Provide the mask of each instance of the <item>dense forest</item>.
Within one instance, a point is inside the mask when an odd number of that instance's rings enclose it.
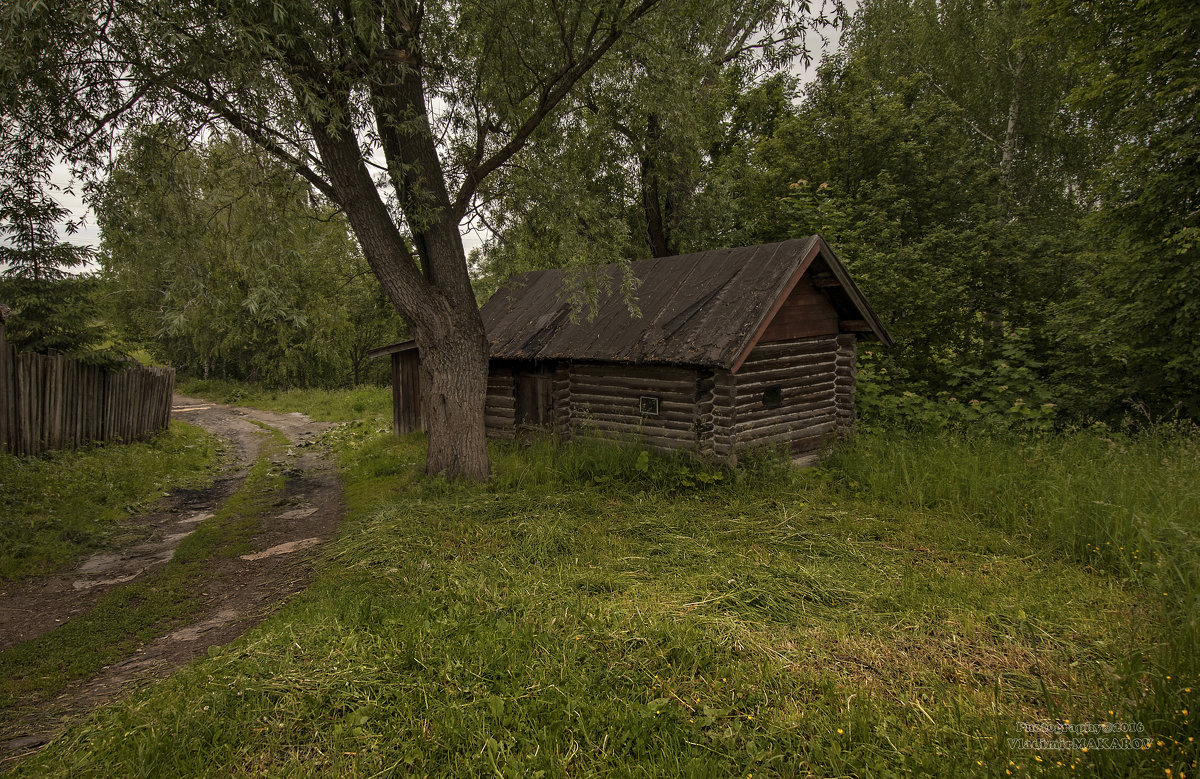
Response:
[[[592,269],[605,263],[822,233],[839,252],[898,341],[895,349],[862,349],[862,412],[873,420],[918,424],[983,420],[999,425],[1046,427],[1091,422],[1200,416],[1200,193],[1200,66],[1200,7],[1180,0],[1144,5],[1058,0],[871,0],[853,12],[769,3],[721,25],[661,16],[605,59],[531,133],[530,141],[482,186],[471,219],[489,237],[469,259],[480,300],[505,277],[530,268],[578,268],[576,294],[585,317]],[[8,338],[24,347],[105,355],[140,352],[193,374],[287,386],[340,386],[376,377],[363,352],[406,332],[353,236],[345,212],[279,160],[236,134],[195,133],[170,122],[145,122],[121,136],[116,152],[87,190],[104,238],[94,256],[61,243],[54,226],[67,216],[45,192],[48,176],[27,158],[7,158],[2,202],[4,275],[0,299],[10,307]],[[836,29],[841,45],[816,62],[804,46],[805,34]]]
[[[555,155],[526,159],[496,186],[492,239],[480,256],[480,267],[492,278],[520,269],[631,259],[822,233],[840,253],[899,342],[893,350],[864,349],[862,371],[865,412],[908,423],[977,419],[1037,426],[1101,419],[1200,415],[1200,358],[1193,333],[1198,322],[1200,143],[1196,130],[1200,91],[1200,8],[1191,3],[931,2],[863,2],[843,33],[841,49],[821,62],[811,83],[801,87],[789,72],[761,72],[722,63],[719,44],[688,49],[689,63],[706,73],[701,91],[680,88],[650,66],[632,74],[618,111],[591,110],[608,96],[587,97],[556,128]]]

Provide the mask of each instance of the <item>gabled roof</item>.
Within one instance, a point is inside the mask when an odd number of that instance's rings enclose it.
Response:
[[[572,323],[566,275],[562,269],[529,272],[516,277],[495,293],[480,310],[494,358],[529,360],[573,359],[629,363],[692,364],[737,370],[806,270],[823,277],[822,289],[848,329],[874,334],[883,344],[892,344],[889,335],[828,244],[819,235],[770,244],[638,261],[630,266],[639,283],[633,295],[641,318],[634,318],[620,289],[622,269],[615,264],[598,270],[607,280],[591,320],[582,314]]]

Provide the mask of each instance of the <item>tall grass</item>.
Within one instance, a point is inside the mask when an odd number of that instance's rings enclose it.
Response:
[[[338,453],[345,487],[346,523],[312,588],[240,641],[95,716],[17,768],[26,776],[139,775],[871,776],[1129,776],[1194,774],[1198,759],[1189,709],[1196,700],[1194,602],[1196,437],[1185,431],[1160,430],[1130,439],[1097,434],[992,440],[960,435],[863,434],[816,468],[800,472],[768,456],[737,468],[585,442],[491,445],[493,476],[485,485],[425,477],[423,436],[391,437],[381,415],[334,429],[323,437]],[[1141,722],[1156,741],[1144,751],[1027,751],[1008,742],[1018,722]],[[348,412],[342,401],[315,393],[253,393],[240,401],[285,410]]]
[[[1200,681],[1200,434],[1194,427],[1166,425],[1127,435],[1092,431],[1022,437],[977,436],[961,433],[870,433],[839,449],[826,465],[838,490],[868,501],[939,513],[1025,537],[1086,568],[1110,573],[1137,594],[1147,617],[1159,625],[1152,646],[1132,644],[1112,676],[1138,713],[1154,720],[1158,728],[1175,728],[1182,739],[1195,733],[1188,716],[1171,716],[1187,710],[1188,689]]]
[[[1200,515],[1200,436],[1175,428],[1160,428],[1132,436],[1079,433],[1022,438],[973,436],[960,433],[920,434],[896,432],[860,436],[853,445],[840,448],[828,464],[845,489],[900,505],[948,512],[987,526],[1051,541],[1059,550],[1081,562],[1105,566],[1124,577],[1139,578],[1152,562],[1144,544],[1161,546],[1164,542],[1185,552],[1195,552]]]

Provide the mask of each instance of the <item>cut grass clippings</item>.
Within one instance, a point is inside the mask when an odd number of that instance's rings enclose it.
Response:
[[[211,482],[220,460],[220,442],[197,427],[173,421],[167,431],[145,442],[91,446],[75,451],[54,451],[35,458],[0,453],[0,581],[49,573],[107,545],[120,529],[120,520],[145,508],[147,504],[172,489],[200,487]]]
[[[0,710],[23,702],[31,695],[43,697],[58,693],[73,681],[89,677],[107,665],[129,654],[139,645],[183,623],[203,608],[202,584],[209,575],[208,562],[216,557],[235,557],[250,550],[249,543],[260,527],[262,517],[279,499],[286,479],[269,458],[278,455],[286,444],[286,438],[272,429],[261,434],[267,441],[240,488],[180,542],[172,559],[156,570],[105,593],[92,609],[71,619],[47,634],[0,652]]]
[[[587,444],[493,447],[494,479],[482,486],[424,478],[422,437],[396,439],[359,425],[328,435],[340,452],[348,511],[344,530],[311,590],[237,642],[123,703],[106,708],[19,767],[19,775],[256,775],[751,776],[1167,775],[1195,772],[1192,716],[1194,667],[1173,666],[1172,636],[1143,581],[1079,558],[1041,523],[1075,521],[1104,490],[1058,499],[1061,514],[1014,513],[995,522],[988,483],[1000,480],[1001,449],[978,449],[972,499],[943,486],[937,500],[916,500],[886,479],[877,486],[863,477],[917,459],[927,468],[957,469],[965,453],[950,439],[860,441],[821,469],[799,473],[766,459],[737,471]],[[1123,486],[1123,508],[1141,517],[1170,499],[1155,488],[1195,472],[1194,447],[1185,442],[1159,462],[1115,456],[1090,473]],[[1143,750],[1029,750],[1013,743],[1022,723],[1049,724],[1134,722],[1150,740]],[[1035,460],[1053,446],[1066,459],[1093,446],[1087,439],[1007,442]],[[1050,496],[1071,468],[1028,470],[1029,494]],[[1155,478],[1120,479],[1124,467],[1157,469]],[[1171,521],[1194,534],[1198,518],[1189,512]]]

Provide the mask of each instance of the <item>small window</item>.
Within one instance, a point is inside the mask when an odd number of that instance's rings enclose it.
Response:
[[[641,396],[640,401],[640,411],[645,416],[659,416],[659,398],[655,396]]]
[[[764,408],[776,408],[780,407],[782,399],[782,388],[778,386],[766,388],[763,393],[762,403]]]

